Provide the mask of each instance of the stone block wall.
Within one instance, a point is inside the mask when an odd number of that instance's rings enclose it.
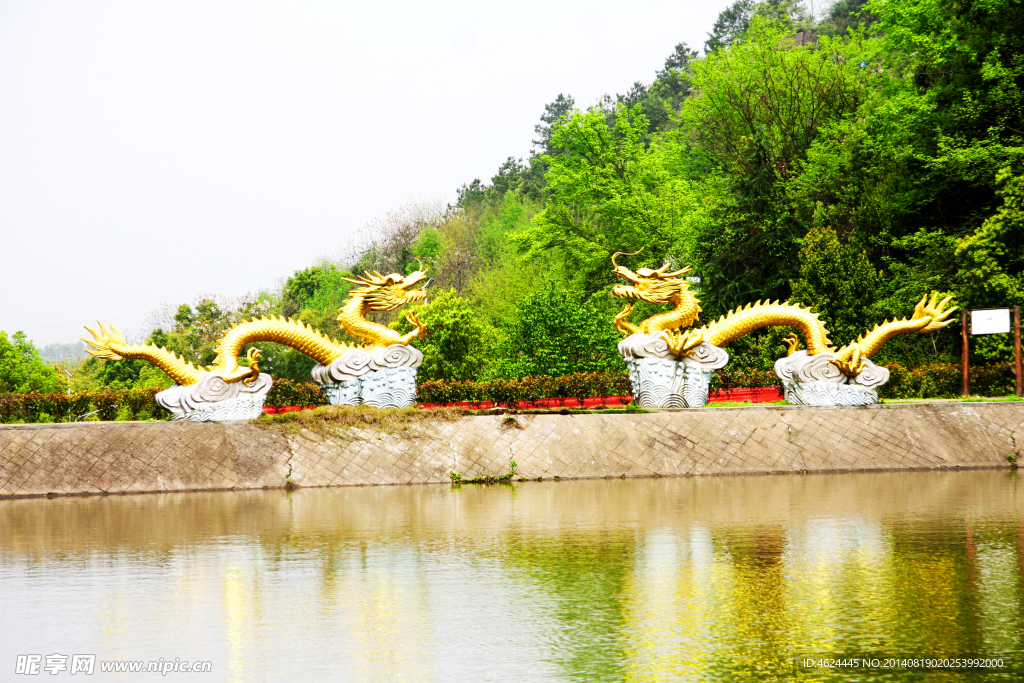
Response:
[[[855,409],[792,407],[708,408],[640,414],[516,414],[516,424],[506,424],[503,416],[473,416],[451,423],[424,423],[412,438],[353,429],[346,438],[326,438],[306,432],[292,436],[247,425],[164,423],[87,423],[55,425],[0,425],[0,497],[37,495],[279,487],[290,481],[299,486],[381,485],[448,482],[452,470],[468,477],[505,474],[510,460],[516,460],[520,476],[554,478],[633,477],[999,467],[1008,467],[1007,455],[1019,453],[1024,432],[1024,403],[932,403],[924,404],[891,404]]]
[[[43,425],[0,425],[0,496],[60,494],[117,493],[245,488],[283,485],[283,474],[290,454],[287,443],[280,435],[243,425],[111,422]]]

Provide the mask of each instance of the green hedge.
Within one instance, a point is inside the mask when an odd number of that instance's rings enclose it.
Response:
[[[529,377],[517,380],[494,380],[487,382],[433,380],[421,383],[418,389],[418,400],[423,403],[446,404],[462,402],[492,402],[496,404],[513,405],[522,402],[533,404],[543,398],[580,398],[626,395],[632,393],[627,371],[601,373],[580,373],[563,377]],[[936,364],[909,370],[895,363],[888,365],[892,377],[879,391],[881,398],[955,398],[961,395],[960,365]],[[971,395],[1002,396],[1014,394],[1015,382],[1011,364],[1000,364],[970,368]],[[741,388],[782,388],[782,383],[772,371],[724,368],[715,372],[710,387],[711,391]]]
[[[0,423],[42,423],[75,421],[92,412],[100,411],[83,419],[94,420],[129,420],[168,419],[171,415],[157,404],[153,398],[160,389],[135,389],[119,391],[82,392],[69,396],[65,393],[33,393],[0,395]]]
[[[776,388],[781,391],[783,387],[782,382],[773,371],[765,371],[753,369],[731,369],[727,367],[716,371],[712,378],[709,391],[730,390],[740,388]]]
[[[418,400],[423,403],[446,404],[462,402],[488,401],[496,404],[513,405],[523,402],[533,405],[545,398],[574,398],[580,400],[593,397],[630,395],[631,389],[628,372],[578,373],[562,377],[528,377],[520,379],[498,379],[486,382],[430,380],[418,386]],[[126,420],[169,419],[170,414],[156,404],[154,397],[158,389],[76,393],[71,396],[63,393],[33,393],[0,395],[0,423],[66,422],[98,410],[89,420]],[[910,370],[896,363],[888,364],[891,380],[878,392],[882,398],[955,398],[961,395],[960,365],[934,364]],[[327,400],[319,385],[276,378],[265,402],[269,407],[325,405]],[[1011,363],[970,368],[971,395],[1002,396],[1014,393],[1015,381]],[[782,387],[774,372],[745,369],[726,369],[716,371],[711,383],[711,391],[750,387]]]
[[[577,373],[561,377],[532,376],[519,379],[497,379],[485,382],[430,380],[420,384],[417,393],[418,401],[423,403],[446,404],[462,402],[489,401],[496,404],[516,405],[520,402],[535,405],[539,400],[547,398],[575,398],[580,400],[592,397],[626,395],[631,393],[628,372],[603,372]]]
[[[961,366],[956,364],[934,364],[919,367],[911,370],[896,363],[887,364],[891,376],[888,383],[880,388],[879,397],[892,399],[913,398],[956,398],[962,395]],[[970,391],[971,395],[992,397],[1010,395],[1015,392],[1015,378],[1012,364],[1006,363],[972,367],[969,369]]]
[[[269,407],[327,405],[327,399],[320,387],[316,384],[311,382],[299,382],[282,378],[274,378],[274,383],[263,404]]]
[[[0,423],[42,423],[75,421],[94,411],[101,411],[84,419],[91,420],[125,420],[170,419],[170,413],[157,404],[154,397],[160,388],[117,391],[82,392],[69,396],[65,393],[34,393],[0,395]],[[266,406],[292,406],[324,405],[328,402],[318,385],[310,382],[295,382],[285,379],[275,379],[274,384],[265,401]]]

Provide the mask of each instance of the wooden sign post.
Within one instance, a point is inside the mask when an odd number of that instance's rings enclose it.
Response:
[[[1022,396],[1022,361],[1020,329],[1020,306],[1009,309],[975,310],[973,311],[963,310],[961,315],[962,331],[962,396],[969,396],[969,335],[999,334],[1011,332],[1010,313],[1013,314],[1012,332],[1014,336],[1014,355],[1015,393],[1018,397]],[[967,323],[970,318],[970,329]]]
[[[1016,394],[1018,397],[1022,397],[1022,367],[1022,354],[1021,341],[1020,318],[1020,306],[1013,308],[1014,314],[1014,334]]]
[[[962,331],[962,360],[961,364],[962,370],[962,395],[965,397],[969,396],[969,364],[968,311],[963,309],[961,313]]]

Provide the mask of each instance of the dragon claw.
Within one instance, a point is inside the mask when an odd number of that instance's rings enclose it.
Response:
[[[415,311],[411,310],[406,313],[406,320],[412,325],[417,328],[416,337],[420,339],[424,338],[427,329],[425,324],[420,321]]]
[[[866,369],[866,364],[863,360],[859,360],[859,364],[854,362],[835,358],[837,359],[830,359],[828,362],[836,366],[846,377],[854,378]]]
[[[617,331],[625,337],[638,332],[639,328],[626,320],[632,313],[634,308],[632,303],[627,303],[621,312],[616,315],[614,320],[614,324]]]
[[[680,331],[664,330],[659,335],[666,340],[670,351],[675,355],[681,357],[688,355],[689,351],[704,341],[703,329],[691,330]]]
[[[800,348],[800,340],[796,334],[790,334],[782,339],[782,343],[787,347],[787,357],[790,356]]]
[[[856,377],[866,369],[867,365],[862,356],[862,351],[858,345],[855,343],[840,350],[840,356],[829,360],[828,362],[834,365],[846,376],[852,378]],[[848,354],[844,352],[851,352]]]

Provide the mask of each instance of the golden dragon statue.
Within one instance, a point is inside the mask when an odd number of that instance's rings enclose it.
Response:
[[[639,333],[664,336],[672,353],[683,358],[702,342],[721,347],[757,329],[772,326],[794,327],[803,335],[809,355],[832,351],[836,355],[829,361],[851,378],[864,370],[864,360],[870,357],[886,342],[897,335],[915,332],[925,333],[940,329],[953,321],[945,319],[956,309],[947,307],[952,297],[937,301],[937,293],[924,297],[917,305],[910,319],[887,321],[871,330],[868,334],[836,351],[831,345],[826,327],[820,317],[810,309],[796,304],[760,301],[733,310],[712,323],[696,329],[680,330],[692,325],[699,317],[701,310],[698,299],[691,290],[689,282],[678,277],[690,271],[689,267],[667,273],[668,264],[659,269],[640,268],[635,272],[616,263],[616,257],[636,255],[618,252],[612,256],[614,273],[631,284],[613,286],[612,294],[616,297],[673,305],[671,310],[654,315],[635,326],[626,320],[633,311],[633,305],[629,302],[615,318],[615,328],[624,335]],[[786,341],[790,355],[798,348],[799,342],[792,334]]]
[[[206,374],[215,373],[229,383],[241,380],[247,384],[259,377],[259,350],[253,348],[248,351],[249,366],[240,366],[238,360],[242,349],[250,343],[271,342],[292,347],[327,366],[353,348],[372,349],[396,344],[407,345],[415,338],[423,338],[426,328],[413,310],[406,314],[406,319],[416,329],[404,335],[383,325],[367,320],[366,315],[371,311],[392,311],[405,304],[425,300],[426,291],[417,287],[427,278],[421,264],[420,269],[406,276],[395,273],[383,275],[375,271],[353,279],[344,279],[360,286],[349,293],[349,299],[340,310],[337,320],[346,332],[365,343],[356,345],[339,342],[298,321],[282,317],[265,317],[233,325],[217,343],[215,362],[209,367],[198,367],[166,349],[149,344],[131,345],[111,323],[109,331],[100,322],[98,331],[86,326],[94,339],[81,338],[92,348],[86,350],[94,357],[111,360],[140,359],[155,363],[179,385],[186,386],[198,383]]]

